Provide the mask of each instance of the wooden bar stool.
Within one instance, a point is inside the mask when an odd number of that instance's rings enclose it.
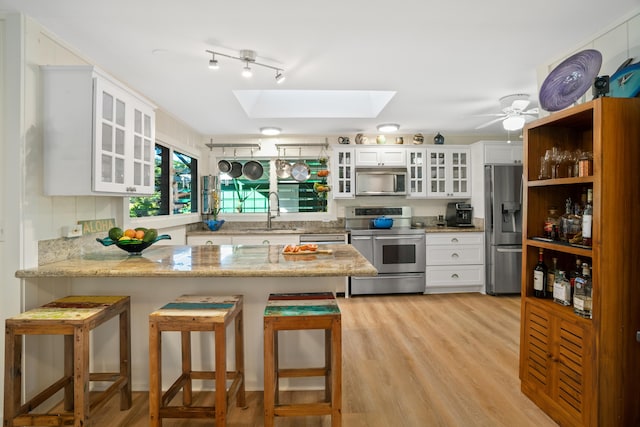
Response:
[[[44,425],[51,426],[73,425],[77,427],[86,427],[90,425],[90,414],[118,392],[120,393],[120,410],[130,409],[132,403],[131,390],[131,375],[130,298],[126,296],[67,296],[5,320],[4,422],[4,426]],[[64,372],[61,378],[25,403],[21,403],[23,335],[64,335]],[[106,372],[94,373],[90,372],[90,331],[107,321],[119,315],[119,372]],[[64,388],[64,411],[57,413],[34,413],[35,409]],[[90,398],[90,381],[112,382],[105,391],[97,393]]]
[[[243,330],[243,297],[239,295],[231,296],[193,296],[185,295],[149,314],[149,327],[150,383],[149,389],[150,427],[161,427],[163,418],[215,418],[215,425],[219,427],[225,426],[228,400],[235,395],[237,407],[245,407],[244,353]],[[161,333],[168,331],[181,331],[182,373],[163,395],[162,390]],[[215,333],[215,371],[193,371],[191,363],[191,335],[194,331]],[[215,391],[214,406],[192,406],[192,381],[194,380],[215,380]],[[235,329],[235,370],[227,372],[226,359],[226,328],[233,320]],[[179,390],[183,390],[182,406],[170,405]],[[232,381],[227,390],[227,379]]]
[[[264,389],[265,427],[273,427],[275,416],[289,417],[294,416],[331,415],[332,427],[341,427],[342,380],[341,357],[341,314],[334,296],[330,291],[319,293],[301,293],[271,294],[264,313]],[[284,330],[308,330],[311,329],[325,329],[325,360],[323,368],[299,368],[283,369],[278,366],[278,332]],[[279,404],[279,381],[280,377],[325,377],[325,400],[317,403]]]

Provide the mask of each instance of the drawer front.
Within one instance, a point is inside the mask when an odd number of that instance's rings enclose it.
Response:
[[[482,245],[465,245],[455,246],[449,245],[443,246],[427,245],[426,261],[427,266],[438,265],[453,265],[476,264],[483,264],[484,260],[484,249]]]
[[[484,267],[481,265],[461,265],[459,266],[428,266],[426,269],[426,285],[428,289],[431,286],[455,286],[482,285],[484,282]]]
[[[467,232],[465,233],[426,233],[426,245],[466,245],[470,244],[475,245],[483,245],[483,233],[475,232]]]

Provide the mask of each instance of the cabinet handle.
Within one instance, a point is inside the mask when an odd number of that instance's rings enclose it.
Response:
[[[458,279],[459,277],[460,276],[456,273],[453,273],[451,276],[452,279]]]
[[[453,243],[457,243],[460,241],[456,238],[452,238],[451,241]]]
[[[205,243],[205,245],[213,245],[213,242],[211,240],[207,240]]]
[[[456,253],[452,253],[451,257],[454,258],[458,258],[459,256],[460,255]]]
[[[269,240],[264,240],[263,239],[262,244],[267,245],[271,244],[270,243]]]

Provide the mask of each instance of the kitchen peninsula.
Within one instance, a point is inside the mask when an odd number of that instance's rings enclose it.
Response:
[[[281,245],[250,246],[246,245],[152,246],[140,256],[129,256],[123,251],[114,247],[16,272],[16,277],[24,279],[26,286],[32,286],[49,299],[70,294],[111,295],[130,295],[132,305],[132,365],[134,390],[148,390],[148,314],[181,294],[244,295],[245,351],[246,380],[247,390],[261,390],[263,383],[263,364],[262,359],[263,337],[262,316],[269,294],[273,292],[294,292],[343,291],[346,276],[375,276],[378,271],[356,250],[348,244],[332,244],[319,246],[330,253],[295,255],[283,255]],[[292,340],[282,339],[281,353],[285,359],[291,354],[313,363],[322,362],[324,335],[315,331],[306,331]],[[110,362],[108,353],[117,347],[115,326],[107,323],[105,327],[95,331],[93,363],[100,367]],[[168,364],[166,378],[174,377],[172,369],[179,370],[179,335],[164,338],[167,351],[163,350],[163,358]],[[194,340],[194,354],[202,354],[205,366],[212,357],[213,345],[211,335]],[[47,348],[41,348],[33,354],[44,359],[50,352]],[[314,387],[316,378],[309,380],[308,384]]]

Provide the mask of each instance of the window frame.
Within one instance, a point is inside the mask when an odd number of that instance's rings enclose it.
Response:
[[[169,169],[168,180],[162,179],[163,185],[167,185],[167,194],[162,194],[161,198],[167,197],[169,203],[171,203],[173,183],[173,172],[171,168],[174,150],[188,156],[197,161],[196,174],[196,178],[192,180],[192,190],[195,195],[194,200],[196,211],[184,214],[174,214],[170,204],[168,214],[142,217],[129,217],[130,205],[129,197],[125,197],[122,208],[123,226],[127,228],[133,228],[140,226],[158,228],[168,228],[182,226],[202,221],[200,210],[200,166],[202,162],[201,156],[195,153],[187,147],[182,147],[168,142],[156,137],[154,144],[154,152],[156,144],[168,149]]]

